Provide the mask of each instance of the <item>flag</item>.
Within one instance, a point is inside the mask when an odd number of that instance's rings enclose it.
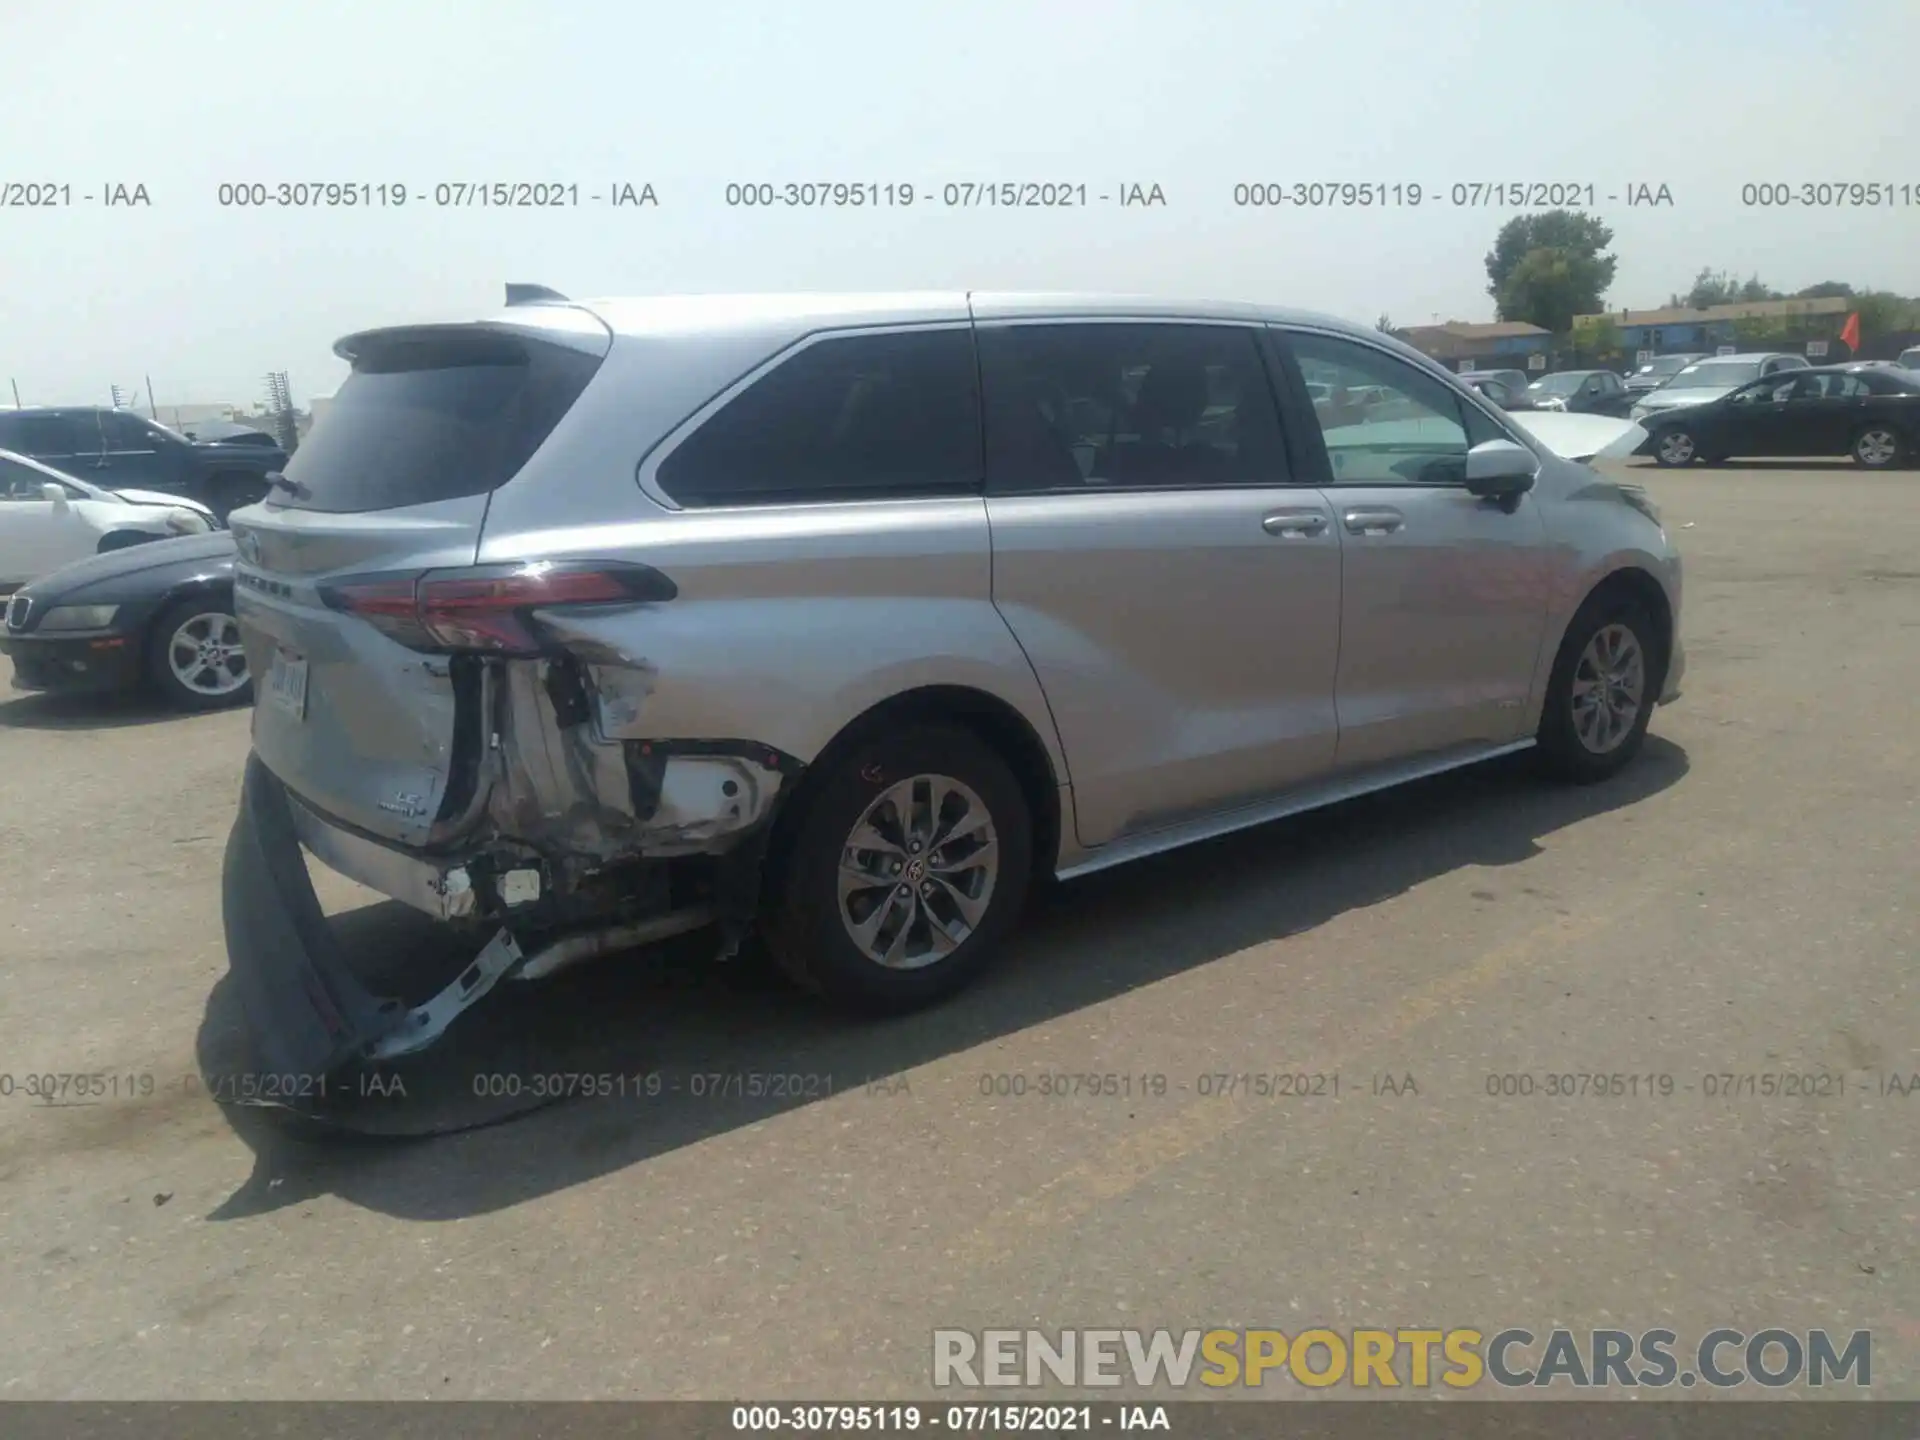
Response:
[[[1848,317],[1840,333],[1840,338],[1848,347],[1851,354],[1857,354],[1860,348],[1860,318],[1858,312],[1853,312]]]

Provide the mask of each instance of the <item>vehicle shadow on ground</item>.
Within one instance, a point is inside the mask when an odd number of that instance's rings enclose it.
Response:
[[[58,731],[107,730],[189,720],[193,717],[167,706],[156,696],[150,696],[140,690],[99,695],[30,693],[10,700],[0,700],[0,728]]]
[[[265,1110],[229,1106],[223,1113],[257,1159],[252,1177],[208,1218],[235,1219],[330,1194],[398,1219],[451,1220],[521,1204],[808,1103],[810,1098],[695,1097],[692,1076],[737,1073],[831,1076],[835,1094],[858,1088],[1267,942],[1299,934],[1464,867],[1513,867],[1541,853],[1541,837],[1664,791],[1686,776],[1689,761],[1680,747],[1651,735],[1637,764],[1602,785],[1569,788],[1542,781],[1524,753],[1044,890],[1000,963],[959,997],[931,1011],[887,1021],[855,1021],[798,996],[753,955],[716,966],[704,935],[593,965],[476,1007],[431,1055],[439,1085],[363,1105],[447,1103],[451,1129],[499,1119],[532,1106],[529,1098],[474,1101],[487,1076],[512,1075],[524,1090],[538,1074],[661,1076],[661,1093],[576,1099],[513,1120],[422,1141],[359,1143],[300,1134]],[[389,903],[335,917],[343,944],[374,977],[397,955],[418,963],[423,945],[447,946],[439,926]],[[239,1035],[237,1003],[225,978],[211,993],[199,1040],[203,1067],[217,1070]]]

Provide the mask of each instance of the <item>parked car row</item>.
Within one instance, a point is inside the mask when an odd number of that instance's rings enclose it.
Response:
[[[244,702],[251,696],[246,661],[232,614],[233,538],[205,505],[183,497],[133,488],[110,490],[22,455],[0,451],[0,595],[6,595],[0,649],[12,662],[14,688],[32,690],[103,691],[150,685],[179,709],[203,709]]]
[[[266,494],[271,478],[288,458],[274,439],[248,427],[209,424],[205,439],[191,438],[129,410],[94,407],[0,409],[0,449],[31,458],[102,487],[117,490],[132,486],[189,499],[223,520],[233,509],[259,501]]]

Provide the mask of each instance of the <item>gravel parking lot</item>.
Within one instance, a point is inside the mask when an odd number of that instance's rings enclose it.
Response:
[[[1644,758],[1615,782],[1581,792],[1548,787],[1505,762],[1064,886],[1038,910],[1006,963],[953,1005],[905,1021],[852,1025],[797,999],[750,961],[713,969],[693,945],[582,971],[534,998],[553,1045],[549,1068],[666,1077],[661,1095],[579,1101],[431,1141],[311,1144],[222,1110],[195,1078],[230,1023],[217,886],[247,743],[246,713],[175,719],[147,709],[0,697],[4,1072],[0,1118],[0,1393],[9,1398],[909,1396],[928,1392],[935,1326],[1528,1326],[1874,1330],[1874,1393],[1920,1395],[1920,1095],[1898,1093],[1920,1066],[1915,910],[1920,737],[1920,477],[1840,466],[1640,469],[1687,556],[1685,699],[1658,714]],[[327,899],[370,952],[419,940],[406,918],[333,885]],[[26,1075],[105,1071],[123,1093],[60,1109],[25,1098]],[[1337,1075],[1338,1095],[1224,1095],[1214,1075]],[[703,1075],[799,1075],[801,1099],[756,1099]],[[1634,1094],[1545,1095],[1556,1074],[1637,1077]],[[1055,1074],[1116,1076],[1133,1094],[1041,1093]],[[1812,1098],[1762,1093],[1780,1075],[1842,1077]]]

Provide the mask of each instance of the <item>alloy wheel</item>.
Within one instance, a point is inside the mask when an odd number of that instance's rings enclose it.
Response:
[[[235,617],[224,612],[205,612],[188,617],[169,637],[166,654],[168,666],[175,680],[185,689],[197,695],[216,697],[231,695],[247,684],[249,676],[246,657]]]
[[[837,886],[840,917],[849,937],[867,958],[890,969],[920,969],[948,957],[973,933],[988,910],[999,874],[1000,849],[992,816],[978,794],[957,779],[935,774],[919,774],[889,786],[870,803],[846,838],[839,861]]]
[[[1662,434],[1658,443],[1658,458],[1669,465],[1682,465],[1690,463],[1695,455],[1695,444],[1691,435],[1684,431],[1673,431]]]
[[[1861,434],[1854,444],[1854,454],[1863,465],[1876,468],[1890,465],[1897,456],[1899,448],[1897,437],[1889,430],[1875,427]]]
[[[1633,731],[1645,699],[1646,666],[1643,648],[1634,632],[1624,624],[1615,623],[1601,627],[1586,645],[1575,668],[1571,689],[1572,726],[1581,745],[1593,755],[1607,755],[1619,747]]]

